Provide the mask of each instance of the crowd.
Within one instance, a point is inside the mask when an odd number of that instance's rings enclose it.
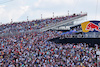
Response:
[[[54,24],[61,22],[59,21],[63,21],[77,16],[81,16],[85,14],[77,14],[79,15],[73,14],[73,15],[60,17],[51,18],[38,20],[27,21],[25,22],[26,21],[20,22],[19,23],[17,22],[18,23],[6,24],[4,26],[4,24],[0,26],[0,34],[5,33],[9,33],[18,32],[22,32],[30,30],[40,29],[46,26],[50,26],[48,25],[53,23]]]
[[[73,30],[77,31],[82,30],[81,24],[79,25],[78,25],[72,28],[71,30]]]
[[[58,37],[60,36],[58,32],[59,31],[55,31],[49,30],[50,31],[40,32],[35,32],[25,33],[17,35],[10,35],[5,37],[3,36],[0,37],[0,49],[4,49],[0,51],[0,67],[97,67],[96,51],[95,48],[89,47],[88,44],[84,43],[72,44],[68,43],[64,44],[57,44],[53,42],[47,40]],[[18,29],[20,29],[24,31],[32,28],[32,31],[35,28],[39,29],[43,27],[47,24],[55,21],[55,22],[65,20],[68,18],[66,17],[61,17],[59,18],[55,18],[51,20],[52,19],[40,20],[30,22],[16,23],[11,24],[3,25],[0,26],[0,30],[4,31],[6,28],[6,33],[8,29],[8,32],[15,31]],[[34,27],[34,25],[35,25],[37,26]],[[73,15],[72,17],[74,17]],[[32,27],[33,26],[33,29]]]
[[[16,36],[0,37],[0,48],[5,50],[0,52],[0,66],[3,67],[87,67],[85,66],[90,67],[96,67],[97,65],[96,57],[96,53],[95,49],[88,47],[88,44],[84,43],[85,44],[80,43],[76,45],[74,44],[68,44],[70,43],[65,44],[61,45],[63,44],[57,44],[53,42],[48,41],[48,39],[54,38],[59,36],[57,31],[48,31],[44,32],[39,32],[41,33],[37,32],[28,34],[21,34]]]

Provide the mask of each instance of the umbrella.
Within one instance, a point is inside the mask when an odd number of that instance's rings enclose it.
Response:
[[[77,31],[73,30],[72,30],[68,33],[72,34],[73,33],[77,33]]]
[[[62,35],[66,34],[65,33],[65,32],[61,34]]]
[[[69,34],[69,32],[65,32],[65,34]]]
[[[69,32],[65,32],[60,35],[69,34]]]

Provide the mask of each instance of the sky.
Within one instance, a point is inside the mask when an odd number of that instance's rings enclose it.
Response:
[[[28,16],[28,20],[32,21],[31,20],[41,19],[41,15],[42,13],[42,18],[49,18],[53,17],[53,11],[54,13],[55,18],[57,16],[64,16],[68,15],[68,10],[69,12],[69,14],[73,14],[74,13],[78,14],[82,12],[81,11],[84,13],[87,13],[88,14],[86,18],[87,18],[87,22],[89,20],[100,20],[100,1],[98,0],[0,0],[0,25],[1,23],[3,24],[10,23],[12,18],[13,23],[14,22],[26,21]]]

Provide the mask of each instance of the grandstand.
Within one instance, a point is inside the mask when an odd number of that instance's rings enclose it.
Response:
[[[82,40],[74,39],[73,39],[74,37],[67,33],[77,34],[75,33],[80,33],[80,29],[82,32],[82,27],[79,26],[81,25],[74,24],[74,21],[83,17],[87,16],[86,12],[85,14],[75,14],[63,17],[58,17],[46,19],[36,20],[25,22],[18,23],[6,24],[4,26],[4,24],[0,26],[0,60],[0,67],[89,67],[93,66],[94,67],[98,65],[100,63],[98,62],[97,61],[97,57],[96,52],[97,50],[99,54],[98,44],[95,44],[95,46],[93,46],[97,48],[90,47],[90,44],[86,43],[83,43],[77,42],[77,44],[75,44],[76,42],[74,41],[80,41]],[[70,22],[70,32],[67,31],[66,33],[70,36],[65,40],[68,40],[68,41],[63,40],[64,37],[65,39],[65,31],[64,33],[61,31],[56,31],[62,26],[68,26],[69,24]],[[58,44],[58,37],[63,37],[59,42]],[[73,28],[76,26],[79,29],[74,30]],[[48,41],[51,39],[54,41],[56,40],[57,42]],[[67,42],[69,41],[68,39],[72,39],[70,43]]]
[[[75,15],[75,14],[68,16],[55,18],[51,18],[47,19],[37,20],[35,22],[35,20],[27,22],[17,23],[2,25],[0,27],[1,27],[0,30],[0,34],[1,32],[0,36],[6,36],[11,34],[12,35],[16,35],[17,34],[27,32],[25,33],[32,32],[41,32],[46,31],[52,29],[54,29],[58,27],[66,24],[66,25],[70,23],[73,24],[71,22],[75,21],[77,19],[81,18],[85,16],[87,16],[86,12],[85,14],[79,14]]]

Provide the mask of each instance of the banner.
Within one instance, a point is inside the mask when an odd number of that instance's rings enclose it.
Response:
[[[82,31],[85,32],[100,32],[100,21],[86,21],[88,22],[81,23]]]

